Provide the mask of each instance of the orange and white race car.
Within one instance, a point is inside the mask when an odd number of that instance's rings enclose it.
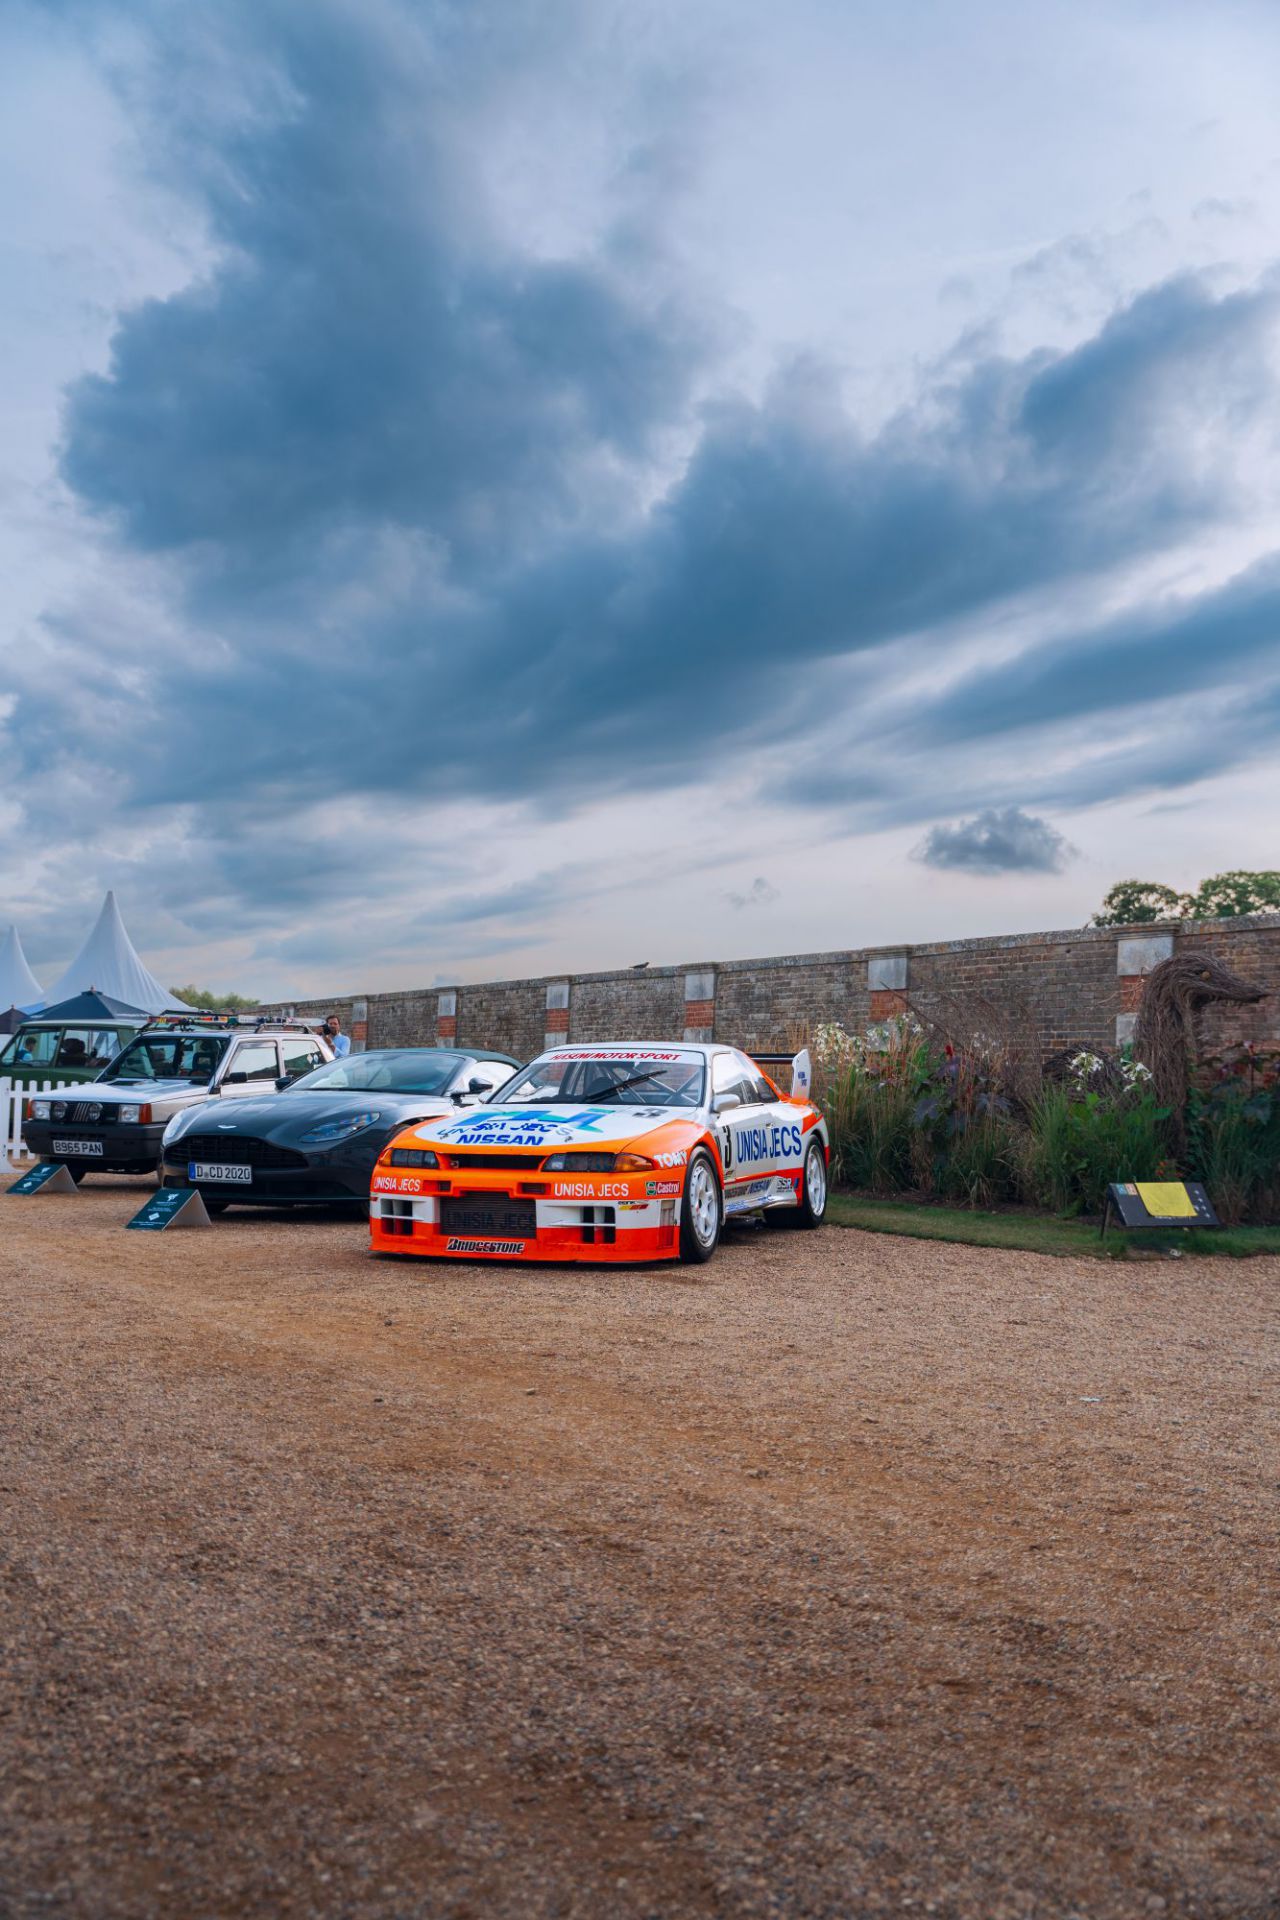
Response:
[[[792,1091],[786,1097],[746,1054],[722,1044],[637,1044],[561,1046],[545,1053],[506,1083],[491,1100],[444,1118],[425,1120],[397,1136],[382,1152],[371,1179],[371,1245],[377,1253],[451,1258],[577,1261],[708,1260],[716,1249],[726,1217],[758,1212],[813,1228],[821,1224],[827,1204],[829,1139],[826,1123],[809,1099],[810,1063],[806,1052],[792,1062]]]

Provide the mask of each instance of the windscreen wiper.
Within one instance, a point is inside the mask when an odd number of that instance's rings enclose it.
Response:
[[[594,1096],[583,1096],[589,1103],[598,1104],[604,1103],[613,1096],[622,1091],[647,1081],[658,1081],[661,1085],[661,1077],[657,1072],[647,1071],[626,1078],[616,1084],[605,1093]]]

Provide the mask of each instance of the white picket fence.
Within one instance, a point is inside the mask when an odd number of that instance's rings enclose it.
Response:
[[[46,1081],[38,1085],[14,1085],[9,1076],[0,1077],[0,1159],[14,1160],[28,1152],[22,1134],[26,1102],[34,1096],[63,1091],[82,1084]]]

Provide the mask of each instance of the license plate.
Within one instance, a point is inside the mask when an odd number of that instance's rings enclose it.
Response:
[[[102,1157],[104,1152],[104,1143],[100,1140],[79,1138],[75,1139],[56,1139],[52,1140],[52,1151],[55,1156],[91,1156]]]
[[[237,1184],[249,1184],[252,1180],[252,1168],[249,1164],[231,1163],[207,1163],[191,1162],[188,1166],[188,1176],[193,1183],[206,1182],[219,1182]]]
[[[446,1199],[442,1200],[441,1227],[448,1235],[500,1240],[532,1238],[536,1236],[536,1209],[534,1201],[518,1201],[496,1196],[491,1199]]]

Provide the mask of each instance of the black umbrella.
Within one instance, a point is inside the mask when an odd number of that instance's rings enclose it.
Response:
[[[44,1022],[57,1021],[76,1023],[114,1022],[135,1020],[141,1025],[151,1017],[145,1010],[118,1000],[95,989],[90,989],[26,1017]]]

